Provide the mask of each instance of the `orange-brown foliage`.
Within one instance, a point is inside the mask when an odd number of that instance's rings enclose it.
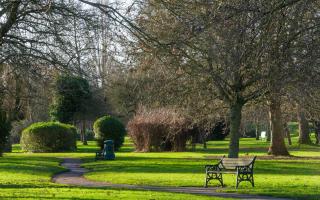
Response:
[[[133,118],[129,121],[127,126],[128,134],[133,141],[137,151],[149,152],[150,151],[184,151],[186,148],[186,143],[190,136],[190,121],[180,113],[173,109],[163,108],[148,110],[142,107]]]

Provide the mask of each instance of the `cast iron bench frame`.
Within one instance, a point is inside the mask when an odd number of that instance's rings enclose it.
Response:
[[[103,160],[104,158],[104,156],[103,151],[99,151],[97,152],[96,153],[95,160]]]
[[[224,155],[219,162],[217,164],[213,165],[205,165],[205,171],[206,175],[205,180],[205,187],[208,187],[208,184],[210,180],[217,179],[221,184],[222,187],[223,185],[223,181],[222,174],[236,174],[237,176],[236,183],[236,187],[237,189],[241,181],[249,181],[251,184],[253,188],[254,186],[254,180],[253,175],[254,163],[256,159],[256,155],[252,158],[226,158]]]

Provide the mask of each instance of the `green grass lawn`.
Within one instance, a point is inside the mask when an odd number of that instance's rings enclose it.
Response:
[[[138,153],[132,152],[132,145],[128,139],[122,151],[116,153],[116,161],[104,161],[94,162],[93,157],[85,159],[84,166],[93,170],[85,176],[89,179],[117,183],[121,183],[143,185],[177,186],[203,186],[204,180],[204,165],[210,163],[216,162],[219,157],[227,154],[228,141],[213,141],[208,143],[208,148],[204,151],[199,144],[196,152],[188,152],[174,153],[170,152],[152,153]],[[300,199],[320,199],[320,147],[313,145],[297,145],[297,137],[292,137],[293,145],[289,147],[290,153],[295,157],[289,158],[276,158],[267,156],[268,143],[265,141],[257,141],[254,139],[245,138],[240,141],[241,150],[241,156],[248,156],[258,155],[255,167],[255,179],[256,187],[252,188],[249,183],[241,183],[238,190],[234,190],[235,182],[235,175],[225,175],[224,179],[227,186],[220,191],[268,195],[283,197],[290,197]],[[218,182],[212,182],[212,186],[217,186]]]
[[[185,199],[197,199],[201,200],[214,199],[223,199],[221,198],[212,198],[204,196],[183,194],[174,194],[166,192],[137,191],[131,190],[123,190],[106,188],[102,189],[73,187],[51,183],[51,177],[56,173],[64,171],[66,170],[59,166],[62,157],[77,157],[87,159],[92,158],[96,149],[94,142],[90,142],[88,146],[78,145],[78,151],[73,153],[21,153],[19,145],[15,145],[13,149],[13,153],[6,153],[0,160],[0,199],[102,199],[127,199],[131,200],[152,199],[163,200],[172,199],[176,200]]]
[[[105,181],[115,183],[121,183],[143,185],[178,186],[203,186],[204,176],[204,164],[213,163],[220,157],[227,154],[228,141],[213,141],[208,143],[208,148],[204,150],[200,144],[195,152],[187,152],[135,153],[131,141],[126,138],[126,143],[116,155],[116,161],[94,161],[94,153],[97,149],[95,142],[91,142],[86,146],[79,144],[77,152],[69,153],[24,153],[20,151],[19,145],[15,145],[12,153],[6,153],[0,160],[0,199],[95,199],[220,199],[210,197],[162,192],[141,191],[112,189],[108,188],[102,189],[73,187],[50,183],[52,175],[65,170],[58,165],[62,157],[74,157],[83,159],[85,167],[93,170],[85,176],[92,180]],[[291,197],[298,199],[320,199],[320,147],[313,145],[297,145],[297,138],[293,137],[293,145],[289,147],[290,153],[295,156],[291,158],[273,158],[266,155],[268,145],[267,141],[259,141],[247,138],[241,139],[241,156],[249,155],[250,156],[257,155],[258,157],[255,168],[255,179],[256,187],[252,188],[249,183],[241,183],[239,189],[235,191],[235,175],[225,175],[224,180],[227,186],[219,190],[225,192],[233,192]],[[213,181],[211,186],[218,186],[217,182]]]

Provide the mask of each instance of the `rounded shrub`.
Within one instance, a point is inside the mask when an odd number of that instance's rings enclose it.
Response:
[[[110,116],[105,116],[96,120],[94,124],[94,130],[95,136],[100,147],[101,148],[103,148],[103,142],[106,140],[113,140],[114,142],[114,148],[116,151],[119,150],[122,145],[123,144],[126,131],[124,125],[117,119]]]
[[[72,151],[76,150],[76,138],[77,136],[76,129],[74,126],[57,122],[39,122],[31,125],[22,131],[21,139],[20,143],[23,150],[30,152],[53,152]]]

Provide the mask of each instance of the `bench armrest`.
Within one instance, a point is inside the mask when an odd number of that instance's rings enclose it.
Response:
[[[249,164],[247,165],[237,165],[236,168],[239,167],[249,167],[251,165]]]
[[[252,165],[251,164],[249,165],[236,166],[237,173],[241,173],[239,174],[244,173],[252,173],[253,171]]]
[[[206,172],[209,171],[220,171],[225,167],[222,165],[222,161],[225,157],[224,155],[218,162],[217,164],[211,165],[205,165],[205,168]]]
[[[218,166],[220,164],[216,164],[212,165],[205,165],[205,168],[208,168]]]
[[[223,169],[221,168],[220,167],[220,162],[219,164],[211,165],[205,165],[205,170],[208,171],[220,171]]]
[[[240,165],[236,166],[237,173],[253,173],[254,164],[256,159],[256,155],[248,165]]]

